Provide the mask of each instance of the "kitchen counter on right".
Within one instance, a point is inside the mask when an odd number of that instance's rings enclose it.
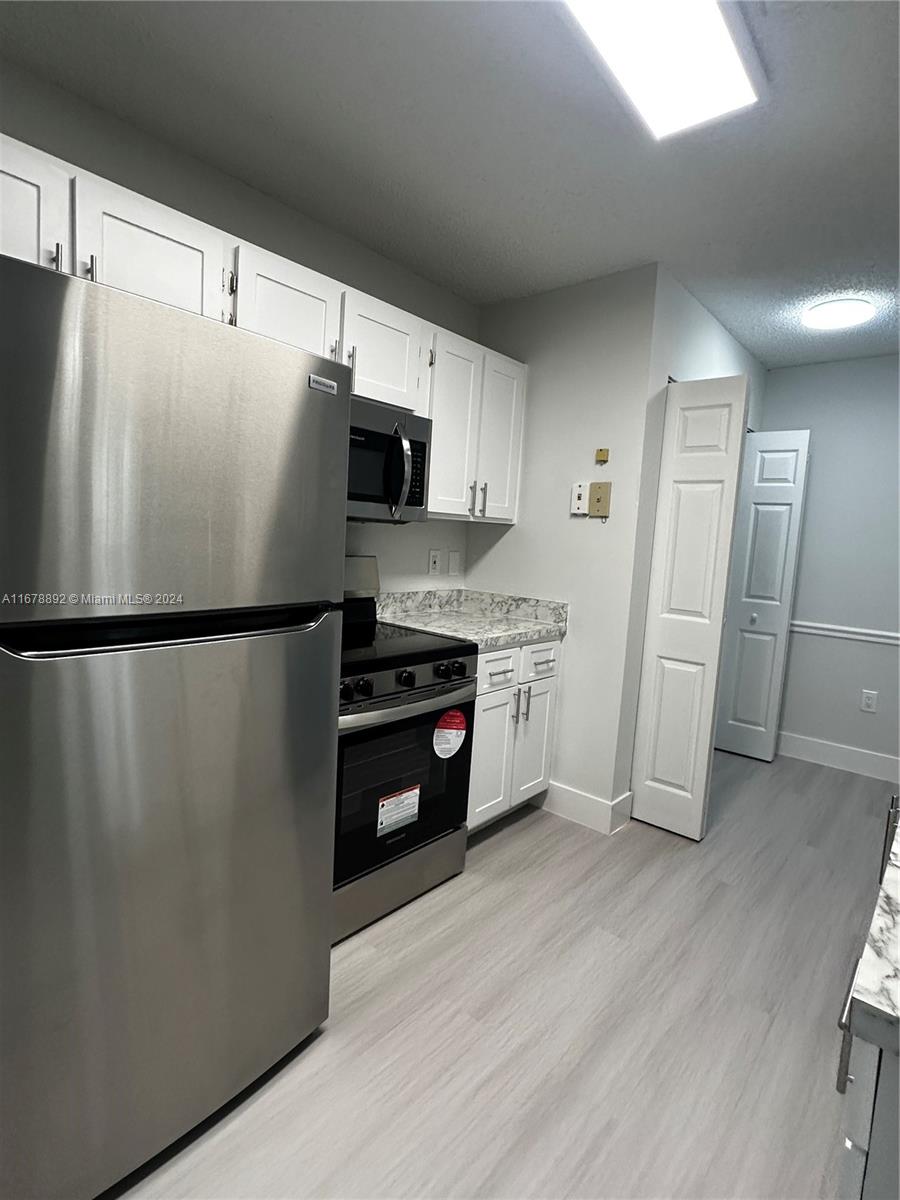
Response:
[[[900,1038],[900,828],[894,837],[888,861],[878,895],[874,914],[852,992],[851,1025],[855,1034],[897,1054]]]

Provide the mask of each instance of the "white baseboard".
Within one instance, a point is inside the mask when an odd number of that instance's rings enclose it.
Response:
[[[778,742],[778,754],[836,768],[896,784],[900,778],[900,761],[897,757],[784,731],[780,731]]]
[[[542,806],[546,810],[571,821],[605,834],[612,834],[627,823],[631,814],[632,792],[627,792],[612,802],[557,782],[551,781]]]

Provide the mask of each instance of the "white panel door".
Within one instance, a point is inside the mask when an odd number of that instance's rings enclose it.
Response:
[[[736,493],[747,406],[747,379],[742,376],[671,384],[668,390],[632,775],[633,816],[698,840],[705,831],[717,682]]]
[[[715,745],[719,748],[772,762],[775,754],[799,547],[808,460],[809,430],[747,434],[737,505],[723,647]]]
[[[478,435],[484,360],[483,347],[447,331],[440,330],[435,334],[429,415],[433,421],[428,506],[429,514],[464,517],[471,517],[476,505]]]
[[[76,273],[99,282],[218,320],[222,319],[222,274],[225,261],[226,238],[221,232],[177,211],[96,177],[78,174],[75,181],[75,251]]]
[[[487,350],[484,355],[484,372],[479,431],[477,477],[480,491],[476,499],[476,517],[511,522],[516,520],[522,445],[526,371],[524,365]]]
[[[517,686],[478,697],[476,701],[467,822],[470,830],[475,828],[510,808],[515,727],[514,718],[521,698]]]
[[[343,299],[342,345],[344,360],[353,370],[351,389],[355,394],[404,407],[427,416],[427,399],[424,387],[419,387],[419,379],[422,374],[423,326],[421,319],[358,291],[346,290]]]
[[[516,734],[511,802],[512,807],[546,790],[550,782],[550,764],[553,739],[557,684],[556,678],[537,680],[521,687],[521,710]]]
[[[0,253],[35,264],[67,271],[71,270],[70,215],[70,176],[67,170],[40,151],[5,136],[0,136]]]
[[[336,281],[260,248],[242,243],[237,247],[236,258],[237,287],[235,315],[238,326],[325,357],[338,358],[343,286]]]

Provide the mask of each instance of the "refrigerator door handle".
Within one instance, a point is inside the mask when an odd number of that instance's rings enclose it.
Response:
[[[228,632],[218,632],[203,636],[189,636],[152,640],[126,641],[92,645],[64,647],[52,649],[21,649],[0,640],[0,652],[26,661],[56,660],[98,654],[113,654],[143,650],[156,650],[190,645],[220,643],[281,634],[306,633],[318,628],[328,616],[334,615],[334,610],[329,609],[322,611],[316,619],[306,623],[264,628],[251,628]],[[0,638],[3,631],[0,626]]]

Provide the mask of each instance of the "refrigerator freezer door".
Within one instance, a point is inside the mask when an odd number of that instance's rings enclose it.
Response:
[[[92,1197],[189,1130],[286,1054],[322,1022],[328,1010],[337,726],[340,614],[330,613],[295,631],[31,660],[0,649],[0,795],[0,1196]]]
[[[0,600],[0,622],[196,611],[341,600],[346,509],[350,369],[274,341],[163,305],[10,258],[0,257]]]

